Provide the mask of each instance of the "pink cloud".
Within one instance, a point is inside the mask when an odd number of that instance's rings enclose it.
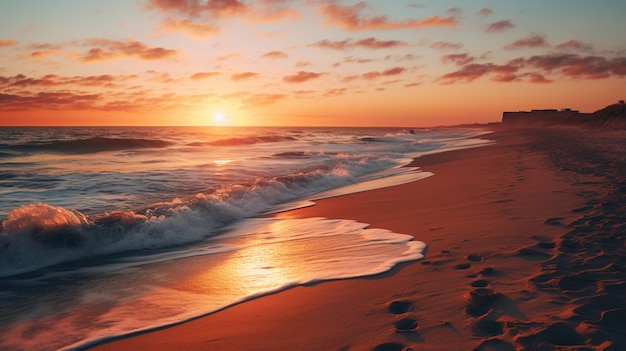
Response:
[[[557,45],[556,48],[562,50],[570,50],[586,52],[588,51],[592,51],[593,47],[591,45],[583,43],[577,40],[570,40],[568,41]]]
[[[429,45],[430,48],[434,48],[442,50],[450,50],[459,49],[463,46],[461,43],[457,43],[442,41],[438,41]]]
[[[489,32],[502,32],[515,27],[515,26],[511,21],[507,20],[502,20],[504,21],[500,21],[492,23],[488,25],[486,31]]]
[[[285,53],[281,51],[271,51],[262,55],[262,57],[274,59],[279,59],[288,58],[288,55]]]
[[[338,25],[348,30],[369,30],[373,29],[382,30],[429,27],[449,26],[453,26],[457,25],[457,21],[452,17],[442,18],[437,16],[433,16],[422,20],[413,20],[397,21],[389,20],[386,15],[381,15],[369,16],[362,14],[368,5],[363,1],[357,3],[351,6],[343,6],[339,5],[334,1],[330,1],[320,7],[319,12],[325,17],[327,25]]]
[[[450,84],[461,81],[470,82],[488,75],[492,76],[491,80],[499,82],[508,82],[517,81],[528,76],[528,82],[535,83],[549,83],[554,80],[546,78],[546,74],[559,75],[566,78],[581,79],[600,79],[612,77],[626,77],[626,57],[607,58],[595,56],[582,56],[571,54],[552,54],[550,55],[538,55],[527,58],[517,58],[503,65],[488,63],[483,64],[473,63],[466,64],[458,70],[444,75],[438,79],[444,84]],[[451,57],[447,59],[453,61],[464,57]]]
[[[550,45],[543,34],[532,34],[525,38],[518,39],[511,44],[506,46],[505,48],[508,49],[531,48],[549,47]]]
[[[320,77],[322,73],[300,71],[292,75],[286,76],[282,80],[288,83],[299,83],[303,82]]]

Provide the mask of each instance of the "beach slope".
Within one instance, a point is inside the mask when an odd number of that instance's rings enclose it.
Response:
[[[571,128],[545,128],[541,129],[501,129],[485,137],[497,141],[489,146],[418,157],[413,164],[436,175],[413,183],[321,200],[313,207],[277,214],[281,217],[303,218],[316,216],[353,219],[377,227],[411,235],[429,245],[424,259],[397,267],[390,272],[372,277],[334,281],[298,287],[243,303],[187,323],[97,346],[94,350],[511,350],[626,350],[626,269],[625,240],[626,188],[625,136],[623,132],[587,131]]]

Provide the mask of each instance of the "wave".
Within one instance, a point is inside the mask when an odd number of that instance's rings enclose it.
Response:
[[[266,213],[275,206],[325,190],[344,186],[355,182],[358,176],[369,173],[373,170],[389,167],[392,161],[370,159],[366,157],[347,162],[343,160],[333,166],[267,179],[259,179],[249,184],[227,185],[187,198],[157,203],[135,211],[124,211],[118,210],[107,213],[88,216],[80,212],[43,203],[26,205],[10,211],[0,230],[0,276],[8,276],[31,271],[64,262],[135,250],[166,248],[201,241],[215,234],[225,225],[233,221]]]
[[[162,148],[172,145],[172,143],[161,140],[147,139],[94,137],[93,138],[69,140],[61,140],[43,143],[33,143],[17,145],[1,145],[2,148],[24,151],[49,151],[71,153],[86,153],[104,151],[109,151],[144,148]]]
[[[260,143],[270,143],[292,141],[297,139],[289,136],[250,136],[248,137],[242,137],[222,139],[206,142],[195,142],[187,144],[189,146],[203,146],[207,145],[214,146],[231,146],[248,145]]]

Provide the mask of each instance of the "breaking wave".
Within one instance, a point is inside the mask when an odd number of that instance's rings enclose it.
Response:
[[[214,146],[229,146],[248,145],[260,143],[270,143],[290,141],[296,140],[296,138],[288,136],[251,136],[247,137],[241,137],[222,139],[206,142],[197,142],[189,143],[188,146],[203,146],[207,145]]]

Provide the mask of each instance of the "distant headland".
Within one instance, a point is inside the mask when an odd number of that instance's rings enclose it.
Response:
[[[592,129],[626,129],[626,105],[622,99],[616,104],[610,105],[597,111],[590,113],[582,113],[578,111],[567,108],[559,110],[555,109],[550,109],[510,112],[503,112],[502,121],[502,126],[515,127],[543,127],[563,125],[576,126]]]

